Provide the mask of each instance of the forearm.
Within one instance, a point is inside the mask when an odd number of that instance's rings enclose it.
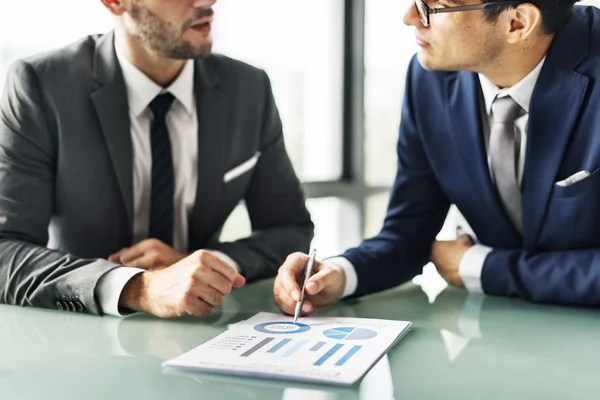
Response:
[[[487,255],[482,271],[482,285],[484,292],[491,295],[519,297],[532,302],[566,305],[596,307],[600,306],[600,249],[588,249],[537,253],[529,251],[515,250],[495,250]]]
[[[22,241],[9,239],[0,239],[0,302],[5,304],[60,309],[70,302],[81,306],[72,311],[102,315],[102,311],[95,297],[95,287],[100,278],[107,272],[118,266],[105,260],[82,259]]]
[[[420,273],[423,266],[428,262],[430,247],[423,247],[410,240],[394,238],[387,238],[381,234],[376,237],[365,241],[358,247],[347,250],[342,256],[350,261],[355,269],[357,277],[357,286],[352,298],[389,289],[408,281]]]

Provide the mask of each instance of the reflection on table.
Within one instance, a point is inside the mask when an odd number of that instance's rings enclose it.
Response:
[[[260,311],[277,312],[272,303],[271,282],[265,281],[236,291],[213,316],[201,320],[190,318],[163,320],[140,314],[126,318],[98,317],[47,310],[0,306],[0,385],[3,399],[117,399],[124,398],[165,399],[306,399],[381,399],[462,397],[467,398],[595,398],[600,348],[596,341],[600,327],[596,311],[534,305],[517,300],[468,295],[465,291],[451,288],[429,296],[419,286],[412,284],[358,300],[343,301],[319,311],[319,315],[407,320],[414,322],[412,331],[376,365],[360,384],[350,388],[194,373],[173,373],[160,367],[163,361],[187,351],[223,332],[228,325],[245,319]]]

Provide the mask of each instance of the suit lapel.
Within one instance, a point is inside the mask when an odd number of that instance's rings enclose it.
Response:
[[[225,159],[228,136],[228,99],[226,94],[218,90],[218,77],[216,73],[213,58],[197,60],[194,80],[197,104],[198,126],[198,181],[195,205],[189,227],[189,248],[197,248],[205,246],[214,233],[212,228],[223,189],[223,177],[225,170]]]
[[[131,242],[133,238],[133,167],[132,163],[133,153],[130,128],[129,109],[125,84],[116,55],[113,44],[113,33],[103,37],[97,44],[94,63],[94,78],[101,87],[91,95],[100,123],[103,132],[107,147],[123,200],[127,216],[127,225]]]
[[[589,79],[574,70],[589,53],[589,32],[578,14],[574,13],[568,25],[553,41],[532,96],[528,126],[528,139],[523,184],[523,225],[524,247],[530,247],[534,245],[538,237],[549,199],[562,158],[582,106]]]
[[[477,74],[469,72],[461,72],[446,77],[446,99],[449,106],[449,120],[452,127],[451,134],[455,145],[458,149],[461,161],[465,164],[465,169],[472,183],[472,192],[480,204],[485,206],[486,219],[490,225],[496,227],[496,235],[501,243],[515,243],[515,238],[520,239],[520,235],[511,222],[499,198],[491,179],[487,159],[487,153],[484,141],[481,107],[481,92],[479,80]]]

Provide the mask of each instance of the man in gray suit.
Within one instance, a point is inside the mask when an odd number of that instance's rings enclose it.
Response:
[[[207,316],[232,289],[250,281],[274,275],[288,253],[307,249],[314,232],[300,186],[284,147],[282,128],[266,73],[243,63],[211,53],[212,0],[177,2],[162,0],[100,0],[116,19],[114,33],[88,37],[63,49],[15,63],[9,73],[0,108],[0,302],[97,314],[142,311],[162,317]],[[245,199],[253,229],[252,237],[224,244],[217,240],[225,220],[240,200]]]

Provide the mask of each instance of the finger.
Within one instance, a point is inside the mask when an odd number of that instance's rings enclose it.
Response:
[[[205,250],[201,250],[193,254],[199,259],[199,261],[203,264],[226,277],[230,282],[234,282],[239,274],[237,272],[234,268],[216,256],[209,251]]]
[[[472,244],[473,242],[470,236],[466,234],[462,234],[456,239],[460,242],[464,244]]]
[[[229,280],[219,273],[205,266],[202,266],[196,270],[194,274],[194,278],[200,283],[204,284],[213,288],[219,292],[224,295],[228,295],[231,293],[232,285]]]
[[[279,284],[274,290],[274,301],[276,306],[284,313],[289,315],[293,315],[295,311],[296,302],[286,290]]]
[[[307,316],[311,314],[315,311],[315,308],[311,302],[307,300],[306,299],[302,306],[301,313],[302,316]]]
[[[186,300],[183,309],[186,314],[191,315],[198,317],[206,317],[212,313],[212,307],[207,303],[203,300],[194,295],[190,294],[190,295]]]
[[[108,257],[108,261],[116,263],[121,263],[120,259],[121,255],[121,253],[127,248],[122,248],[117,252],[113,254],[112,254]]]
[[[234,281],[233,283],[233,287],[238,288],[242,287],[244,286],[246,282],[246,278],[241,275],[238,274],[238,275]]]
[[[277,285],[274,289],[274,300],[277,307],[283,312],[290,315],[294,315],[296,307],[298,301],[294,300],[288,292],[284,290],[281,285]],[[306,316],[312,314],[316,308],[314,306],[309,300],[305,299],[301,311],[300,316]]]
[[[317,273],[311,277],[307,283],[305,290],[308,294],[312,296],[316,295],[321,292],[328,287],[335,285],[341,277],[337,270],[330,268],[323,268]]]
[[[300,301],[300,287],[298,282],[300,274],[305,270],[308,257],[306,254],[298,253],[294,253],[288,257],[282,266],[280,267],[277,280],[278,279],[284,290],[288,292],[295,301]],[[318,270],[319,266],[314,265]]]
[[[129,248],[122,250],[120,256],[120,263],[126,264],[132,261],[141,257],[148,249],[149,240],[145,240],[140,242]]]
[[[194,287],[193,293],[199,298],[208,304],[212,307],[218,307],[222,305],[224,301],[224,295],[212,287],[205,284],[200,283]]]
[[[140,257],[130,261],[121,263],[129,267],[139,268],[144,269],[150,269],[155,268],[161,266],[154,261],[156,260],[155,256],[151,254],[145,253]]]

